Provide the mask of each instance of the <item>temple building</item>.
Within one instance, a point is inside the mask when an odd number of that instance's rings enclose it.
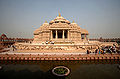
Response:
[[[34,38],[32,42],[33,43],[15,43],[16,48],[18,49],[17,52],[41,52],[46,53],[44,52],[49,53],[49,52],[52,53],[60,53],[58,52],[67,53],[76,53],[74,52],[78,53],[82,53],[80,52],[84,53],[88,50],[90,50],[94,52],[97,49],[103,46],[111,46],[117,43],[107,42],[108,43],[104,42],[94,41],[89,41],[88,35],[89,35],[88,31],[84,29],[80,28],[80,26],[79,26],[73,21],[72,23],[69,21],[65,19],[59,14],[59,16],[58,16],[53,20],[48,23],[46,22],[39,27],[39,28],[34,31]]]
[[[79,43],[83,41],[87,41],[88,40],[88,36],[89,34],[87,30],[80,28],[80,26],[79,26],[73,21],[72,23],[64,18],[65,17],[60,16],[62,15],[60,13],[59,16],[58,16],[53,20],[48,23],[46,22],[39,27],[41,28],[36,29],[34,32],[34,38],[33,43],[36,44],[52,43],[57,44],[75,44]]]

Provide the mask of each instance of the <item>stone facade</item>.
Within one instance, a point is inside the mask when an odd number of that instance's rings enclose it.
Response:
[[[64,19],[59,13],[59,16],[58,16],[53,20],[48,23],[46,22],[37,29],[34,32],[34,38],[32,43],[16,43],[15,45],[18,50],[17,52],[33,52],[50,53],[84,53],[88,50],[92,51],[93,52],[97,49],[103,46],[110,46],[117,44],[114,42],[115,43],[110,43],[95,41],[90,41],[88,40],[88,36],[89,34],[87,30],[80,28],[80,26],[79,26],[73,21],[71,24],[68,20]]]
[[[71,23],[59,14],[59,16],[58,16],[53,20],[48,23],[46,22],[39,27],[41,28],[36,29],[34,32],[34,38],[33,43],[36,44],[48,43],[61,44],[74,44],[78,43],[82,41],[88,40],[87,35],[88,37],[88,33],[89,34],[87,30],[80,28],[81,27],[77,25],[74,21]]]

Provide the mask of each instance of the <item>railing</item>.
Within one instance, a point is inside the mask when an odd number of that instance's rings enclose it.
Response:
[[[87,55],[88,54],[80,55],[82,54],[77,55],[71,54],[67,55],[63,54],[65,55],[59,55],[55,54],[57,55],[52,54],[54,55],[40,54],[0,54],[0,60],[120,60],[120,54],[111,54],[113,55],[109,54],[103,54],[105,55],[101,54],[96,54],[96,55],[94,54],[92,55],[93,54],[89,55],[91,54]]]

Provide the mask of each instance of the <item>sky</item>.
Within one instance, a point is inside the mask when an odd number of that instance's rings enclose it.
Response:
[[[89,38],[101,38],[99,37],[108,38],[120,38],[120,0],[0,0],[0,35],[4,33],[5,34],[9,37],[16,38],[33,38],[34,35],[33,34],[34,30],[40,27],[45,21],[49,22],[54,19],[55,19],[59,12],[60,12],[63,17],[71,22],[74,20],[81,28],[88,30],[89,34]]]

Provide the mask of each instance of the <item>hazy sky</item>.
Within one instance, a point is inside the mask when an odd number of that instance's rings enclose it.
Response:
[[[33,36],[33,31],[38,28],[46,21],[50,22],[52,20],[58,16],[59,11],[63,17],[71,22],[74,20],[81,28],[86,29],[88,30],[90,34],[90,38],[96,38],[100,37],[109,38],[116,37],[120,37],[120,0],[0,0],[0,34],[4,33],[9,37],[13,37],[32,38]]]

